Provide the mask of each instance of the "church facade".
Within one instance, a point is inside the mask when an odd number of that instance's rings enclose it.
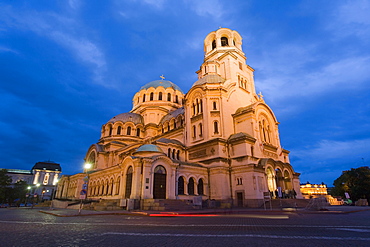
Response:
[[[70,176],[63,176],[58,185],[57,198],[78,199],[82,188],[86,188],[88,199],[115,200],[129,199],[138,201],[142,209],[146,208],[147,203],[159,199],[217,201],[220,207],[238,206],[243,207],[257,207],[262,205],[267,194],[274,197],[282,193],[297,192],[297,198],[301,198],[300,189],[299,174],[294,171],[289,161],[289,151],[282,148],[279,137],[278,122],[272,110],[265,102],[262,95],[255,92],[253,68],[246,64],[246,57],[242,49],[242,36],[237,32],[224,27],[208,34],[204,41],[204,61],[197,72],[198,79],[186,94],[174,83],[163,78],[145,84],[132,98],[133,107],[130,112],[117,115],[101,127],[101,139],[88,149],[85,160],[92,167],[81,173]]]

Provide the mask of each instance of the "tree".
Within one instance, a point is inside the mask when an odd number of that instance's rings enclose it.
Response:
[[[353,201],[357,201],[359,199],[366,198],[370,203],[370,167],[365,166],[363,167],[355,168],[351,168],[351,170],[343,171],[341,176],[334,181],[334,187],[332,191],[332,196],[342,196],[343,198],[345,192],[348,192],[350,196]]]
[[[2,169],[1,171],[0,169],[0,202],[5,202],[5,201],[7,198],[8,186],[11,185],[12,179],[11,177],[7,175],[7,171],[6,169]]]

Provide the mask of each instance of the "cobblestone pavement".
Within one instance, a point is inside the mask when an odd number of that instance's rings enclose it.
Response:
[[[38,209],[12,208],[8,209],[0,209],[0,246],[224,246],[360,246],[370,246],[370,211],[364,211],[348,213],[324,213],[282,212],[257,212],[249,211],[237,214],[206,214],[201,216],[163,217],[148,217],[137,214],[121,215],[89,215],[73,217],[57,217],[53,215],[41,213]]]

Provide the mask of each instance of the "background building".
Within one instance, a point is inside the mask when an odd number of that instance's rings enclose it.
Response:
[[[50,200],[54,194],[56,189],[57,185],[61,172],[61,165],[51,161],[45,161],[43,162],[38,162],[33,166],[31,170],[7,169],[7,175],[12,178],[12,184],[22,180],[26,182],[29,186],[29,194],[34,194],[38,195],[41,200]]]
[[[117,115],[102,126],[100,140],[88,149],[85,159],[92,166],[83,173],[70,176],[63,176],[59,184],[57,198],[78,199],[82,189],[86,187],[86,177],[88,173],[88,185],[87,194],[90,199],[116,200],[117,202],[123,199],[133,200],[144,209],[153,209],[158,201],[163,199],[190,202],[211,202],[220,207],[244,206],[255,207],[263,205],[265,193],[275,198],[283,193],[296,193],[297,198],[301,198],[299,176],[293,169],[289,162],[289,151],[281,147],[278,129],[278,122],[272,110],[265,102],[261,93],[257,94],[255,90],[253,68],[246,64],[246,57],[242,49],[242,38],[238,32],[225,28],[221,28],[208,34],[204,41],[204,60],[197,73],[198,79],[186,94],[174,83],[164,78],[150,82],[141,87],[132,99],[133,107],[130,112]]]

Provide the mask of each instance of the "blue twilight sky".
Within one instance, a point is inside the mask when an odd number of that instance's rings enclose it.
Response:
[[[274,111],[280,123],[281,142],[284,148],[291,151],[291,162],[296,172],[301,172],[301,182],[326,183],[330,185],[344,170],[370,164],[370,1],[312,1],[182,0],[116,0],[108,1],[74,0],[66,1],[33,0],[15,1],[8,0],[0,2],[0,168],[30,169],[37,161],[51,160],[62,164],[63,174],[72,174],[82,171],[83,157],[90,145],[99,141],[101,126],[114,116],[131,110],[131,99],[141,86],[164,75],[186,93],[197,78],[195,73],[203,61],[203,41],[207,34],[223,26],[237,31],[243,36],[243,49],[247,57],[247,63],[255,69],[255,81],[257,92],[262,91],[265,100]]]

